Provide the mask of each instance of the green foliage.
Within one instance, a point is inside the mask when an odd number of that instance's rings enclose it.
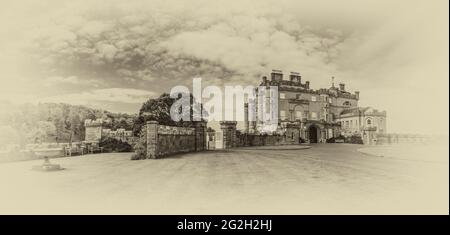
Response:
[[[132,150],[132,146],[126,142],[112,138],[106,137],[108,138],[102,138],[99,144],[100,147],[103,147],[103,151],[106,152],[131,152]]]

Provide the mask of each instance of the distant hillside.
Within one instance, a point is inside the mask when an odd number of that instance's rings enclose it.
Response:
[[[121,128],[132,129],[134,120],[137,116],[133,114],[115,113],[98,109],[89,108],[84,106],[59,103],[26,104],[18,105],[7,103],[0,103],[0,143],[18,143],[23,144],[41,142],[59,142],[80,141],[84,139],[84,120],[101,118],[107,121],[104,127],[114,129]]]

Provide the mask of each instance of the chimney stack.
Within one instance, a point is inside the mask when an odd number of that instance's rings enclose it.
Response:
[[[341,91],[345,91],[345,84],[344,83],[340,83],[339,86]]]
[[[310,87],[310,82],[308,81],[305,82],[306,89],[309,89]]]
[[[271,76],[271,80],[274,81],[281,81],[283,78],[283,74],[281,70],[272,70]]]
[[[355,91],[356,100],[357,98],[359,101],[359,96],[360,92],[359,91]]]
[[[291,72],[290,77],[290,81],[296,82],[300,83],[301,81],[301,77],[299,73],[297,72]]]

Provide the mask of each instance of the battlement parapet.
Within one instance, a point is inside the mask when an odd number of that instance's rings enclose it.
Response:
[[[89,119],[85,119],[84,123],[85,127],[95,127],[102,126],[103,124],[103,120],[101,119],[94,119],[96,120]]]

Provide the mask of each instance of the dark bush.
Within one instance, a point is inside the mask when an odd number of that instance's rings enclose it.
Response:
[[[357,135],[352,135],[352,136],[346,139],[347,140],[346,142],[354,144],[363,144],[363,140],[362,140],[361,136]]]
[[[301,137],[299,137],[299,143],[306,143],[305,139],[304,139]]]
[[[126,142],[112,138],[108,137],[102,139],[99,144],[100,147],[103,147],[103,151],[106,152],[131,152],[133,149],[131,145]]]

